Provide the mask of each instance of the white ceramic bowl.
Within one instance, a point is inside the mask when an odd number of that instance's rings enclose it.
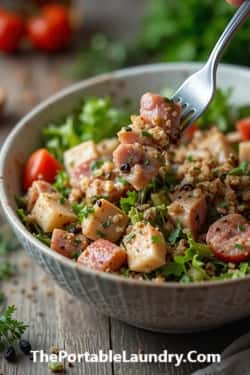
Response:
[[[250,313],[250,276],[243,279],[208,283],[196,283],[188,285],[173,283],[166,283],[161,285],[146,281],[138,281],[104,273],[92,271],[82,267],[54,252],[37,240],[27,231],[16,215],[14,196],[20,193],[20,179],[23,165],[30,153],[40,146],[42,141],[41,130],[48,122],[56,120],[70,112],[78,103],[81,98],[86,95],[111,95],[116,103],[121,103],[126,98],[130,98],[137,110],[140,96],[146,91],[160,92],[164,87],[176,88],[185,78],[199,68],[198,64],[186,63],[188,64],[161,64],[128,69],[84,81],[62,91],[47,100],[34,109],[19,122],[8,137],[2,149],[0,157],[0,194],[2,206],[7,219],[27,251],[42,268],[55,279],[60,286],[78,298],[88,303],[101,312],[136,326],[151,330],[165,332],[183,332],[208,329],[245,317]],[[250,69],[231,66],[221,66],[218,73],[218,86],[224,88],[233,87],[232,101],[237,104],[245,104],[250,102],[249,88],[250,84]]]

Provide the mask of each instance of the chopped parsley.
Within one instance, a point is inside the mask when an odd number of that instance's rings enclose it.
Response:
[[[152,138],[152,134],[147,131],[142,131],[141,133],[143,137]]]
[[[67,199],[69,195],[71,190],[70,185],[70,180],[68,175],[65,171],[61,171],[57,173],[55,180],[54,187],[60,194],[62,198]],[[62,203],[64,203],[63,201]]]
[[[122,210],[126,213],[128,213],[132,207],[134,207],[138,200],[138,193],[135,191],[128,191],[127,196],[120,199],[120,206]]]
[[[96,234],[102,238],[105,238],[106,236],[106,234],[98,229],[96,230]]]
[[[234,246],[235,248],[240,250],[244,250],[244,246],[243,245],[239,243],[235,243]]]
[[[80,222],[94,212],[94,208],[86,205],[85,202],[81,202],[83,203],[74,203],[72,204],[72,208],[74,212],[77,216]]]
[[[107,220],[102,223],[103,228],[109,228],[110,227],[112,223],[112,219],[108,218]]]
[[[105,160],[100,160],[102,159],[94,161],[90,164],[90,168],[92,172],[93,171],[101,168],[105,162]]]
[[[151,239],[153,244],[158,244],[162,243],[162,239],[158,236],[156,235],[152,235]]]
[[[239,166],[231,170],[228,174],[234,176],[240,176],[249,175],[249,163],[248,161],[245,161],[241,162]]]
[[[174,229],[169,235],[168,237],[168,241],[171,245],[175,245],[180,238],[182,234],[182,228],[180,222],[178,221],[175,228]]]

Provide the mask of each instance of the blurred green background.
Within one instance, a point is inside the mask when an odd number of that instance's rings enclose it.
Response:
[[[73,73],[76,77],[80,78],[124,67],[143,63],[156,62],[187,61],[201,61],[205,60],[216,41],[235,11],[235,8],[231,7],[223,0],[146,0],[135,0],[135,10],[133,10],[133,1],[121,1],[113,2],[109,0],[107,4],[100,4],[100,12],[104,19],[107,14],[111,15],[110,20],[111,27],[118,30],[117,37],[112,36],[107,29],[103,32],[101,28],[102,24],[91,24],[92,29],[99,28],[99,32],[90,32],[90,38],[84,44],[73,67]],[[246,24],[232,42],[223,60],[228,63],[250,66],[250,25]],[[88,11],[93,8],[96,16],[96,7],[86,0],[86,22],[89,26]],[[124,33],[128,38],[124,40],[119,33],[122,27],[118,28],[120,23],[128,26]],[[115,9],[111,6],[116,2]]]

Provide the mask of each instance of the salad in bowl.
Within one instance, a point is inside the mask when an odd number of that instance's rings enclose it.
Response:
[[[18,215],[30,232],[56,252],[89,269],[117,274],[129,278],[151,280],[158,283],[208,281],[239,278],[250,273],[250,117],[250,107],[233,108],[229,102],[230,93],[219,90],[210,108],[198,122],[191,125],[183,134],[180,124],[181,106],[162,95],[148,92],[141,97],[139,113],[129,116],[128,106],[114,106],[110,98],[92,96],[84,97],[81,104],[60,122],[48,124],[43,130],[43,146],[34,151],[27,160],[22,175],[23,195],[16,197]]]

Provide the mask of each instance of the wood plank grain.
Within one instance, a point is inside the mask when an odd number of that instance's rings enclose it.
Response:
[[[81,303],[56,286],[54,282],[49,280],[39,268],[25,255],[22,250],[11,257],[15,259],[18,266],[18,273],[12,282],[5,282],[2,288],[8,297],[8,304],[15,304],[18,310],[16,316],[30,325],[25,336],[32,344],[33,350],[45,350],[47,353],[52,346],[56,346],[70,353],[85,353],[83,352],[96,353],[100,349],[107,351],[109,348],[109,319],[93,311],[85,304]],[[48,370],[48,364],[35,364],[28,358],[21,354],[18,363],[13,365],[8,363],[0,355],[0,371],[5,375],[44,375]],[[95,375],[99,374],[108,375],[112,374],[111,364],[79,363],[70,369],[66,363],[67,372],[73,375],[91,374]]]
[[[121,322],[112,319],[111,340],[113,351],[119,353],[125,350],[129,353],[137,353],[142,351],[145,353],[161,353],[165,348],[170,353],[186,353],[191,350],[195,350],[200,353],[219,353],[235,339],[246,332],[250,331],[250,319],[246,319],[239,322],[228,325],[213,331],[190,334],[162,334],[144,331],[127,325]],[[177,368],[172,364],[121,364],[115,363],[114,370],[115,375],[190,375],[196,369],[201,368],[206,366],[206,364],[196,364],[186,363]]]

